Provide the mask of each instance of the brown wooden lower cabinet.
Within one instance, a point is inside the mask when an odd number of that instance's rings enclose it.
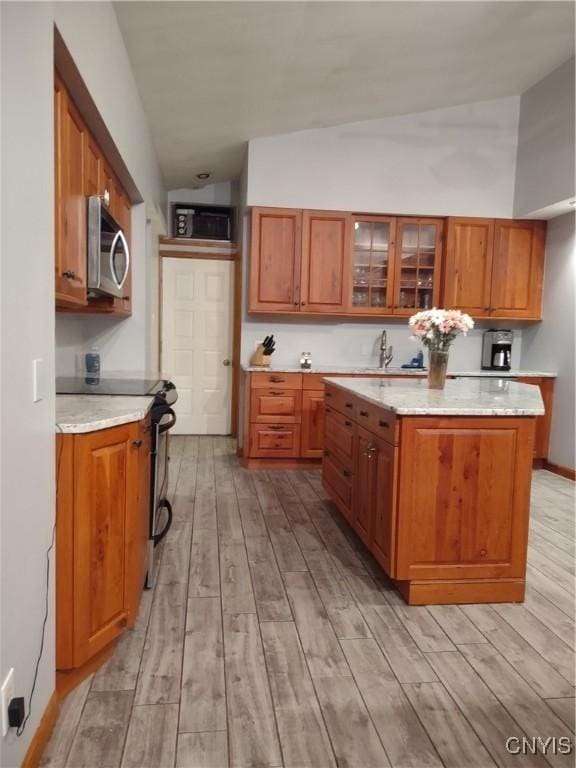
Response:
[[[341,412],[385,440],[394,442],[393,432],[398,429],[397,420],[391,415],[383,421],[374,409],[364,406],[357,413],[355,404],[343,391],[335,390],[326,397],[324,383],[325,377],[338,377],[346,374],[314,373],[281,373],[271,372],[245,373],[246,407],[246,437],[244,455],[246,459],[322,459],[325,442],[325,407],[331,407],[337,412]],[[513,380],[540,387],[546,413],[536,419],[536,434],[534,444],[534,460],[544,460],[548,457],[553,399],[554,377],[521,377]],[[406,380],[402,375],[375,373],[368,377]],[[332,420],[329,429],[338,432],[338,423]],[[333,435],[333,441],[337,443],[343,438],[342,434]],[[262,429],[262,424],[268,424],[268,429]],[[367,377],[366,373],[356,375],[362,377]]]
[[[150,468],[150,426],[147,420],[82,434],[61,434],[57,436],[56,620],[57,630],[56,666],[60,671],[82,667],[107,646],[135,621],[146,574],[149,518]]]
[[[400,417],[348,394],[353,398],[354,419],[330,405],[326,418],[326,448],[323,466],[323,483],[330,496],[410,604],[486,602],[519,602],[524,598],[530,488],[535,417]],[[386,424],[395,421],[398,426],[383,437],[359,422],[361,412],[371,412]],[[353,423],[349,430],[353,452],[347,455],[331,439],[339,432],[342,419]],[[327,384],[326,395],[336,394],[337,388]]]

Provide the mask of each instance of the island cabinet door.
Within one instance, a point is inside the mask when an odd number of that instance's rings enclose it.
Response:
[[[131,506],[138,500],[138,466],[139,454],[133,443],[138,437],[138,424],[134,423],[77,436],[75,442],[74,621],[74,666],[79,666],[117,637],[128,623],[129,613],[127,594],[130,582],[127,565],[128,539],[134,536],[127,529],[127,524],[135,519]]]
[[[389,576],[395,577],[396,508],[397,500],[397,454],[398,450],[393,444],[380,439],[376,441],[374,503],[374,514],[372,544],[372,552],[379,563]]]
[[[376,482],[376,472],[378,460],[378,451],[376,438],[364,429],[358,428],[355,443],[355,451],[356,463],[353,487],[353,523],[355,530],[367,546],[371,545],[373,528]]]
[[[478,418],[407,418],[402,419],[396,577],[400,580],[436,579],[479,579],[522,578],[525,573],[534,424],[533,418],[482,417]]]

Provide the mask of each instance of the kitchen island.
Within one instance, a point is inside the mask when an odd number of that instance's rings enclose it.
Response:
[[[533,445],[536,418],[545,412],[539,388],[501,379],[447,380],[445,390],[429,390],[426,381],[328,378],[326,384],[323,483],[328,493],[409,604],[439,604],[497,602],[521,602],[524,597]]]

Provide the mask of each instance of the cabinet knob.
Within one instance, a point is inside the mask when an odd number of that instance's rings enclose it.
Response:
[[[62,276],[71,280],[76,278],[76,274],[75,272],[70,270],[67,270],[62,273]]]
[[[387,421],[383,420],[379,420],[379,426],[383,428],[389,428],[389,424]]]
[[[329,457],[330,455],[330,451],[326,449],[326,450],[323,451],[324,456]]]
[[[139,448],[140,448],[142,444],[142,440],[140,439],[136,439],[138,440],[134,440],[133,443],[134,447]]]
[[[354,406],[353,405],[352,403],[345,403],[345,407],[350,409]]]
[[[360,416],[364,417],[368,417],[368,412],[364,410],[360,410]]]
[[[348,420],[345,420],[345,426],[349,427],[352,426],[352,422]]]
[[[342,475],[343,473],[344,477],[351,477],[352,473],[348,470],[343,470]]]
[[[229,359],[225,359],[223,362],[223,364],[225,367],[229,367],[231,365],[231,361]]]

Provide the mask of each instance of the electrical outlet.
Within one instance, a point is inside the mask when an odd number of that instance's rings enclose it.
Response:
[[[9,730],[8,711],[8,706],[10,702],[15,695],[14,670],[12,667],[8,673],[2,685],[0,692],[0,700],[2,723],[2,736],[5,737]]]

